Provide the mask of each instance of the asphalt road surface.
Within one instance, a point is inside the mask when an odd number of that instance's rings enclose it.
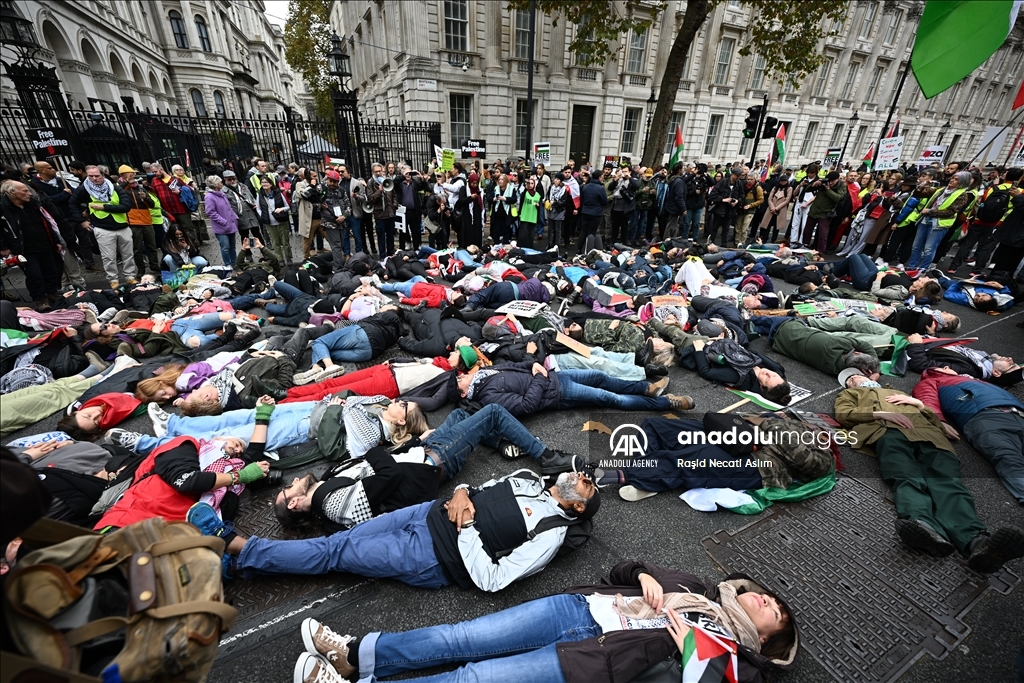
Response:
[[[592,540],[576,554],[555,560],[540,574],[516,583],[497,594],[463,591],[453,586],[437,591],[418,590],[390,580],[370,580],[350,575],[303,579],[260,578],[246,590],[247,600],[235,629],[222,640],[220,653],[209,678],[212,683],[236,683],[240,681],[291,681],[293,663],[303,648],[298,628],[303,617],[314,616],[340,632],[361,635],[374,630],[399,631],[474,618],[579,584],[595,582],[621,559],[639,559],[686,570],[713,581],[725,575],[704,550],[700,540],[719,530],[736,530],[758,519],[724,511],[709,513],[695,512],[677,497],[678,491],[631,503],[620,500],[614,487],[606,489]],[[963,619],[973,632],[941,662],[926,654],[898,679],[901,683],[964,682],[1009,682],[1017,679],[1015,660],[1024,643],[1024,590],[1019,586],[1007,596],[989,591]],[[1024,526],[1022,510],[996,478],[992,467],[966,444],[957,443],[964,479],[973,493],[980,518],[991,529],[1006,525]],[[1020,358],[1024,353],[1023,310],[1020,306],[1001,316],[989,316],[958,305],[942,304],[962,317],[962,336],[979,336],[978,348]],[[592,435],[580,431],[584,422],[603,411],[550,412],[525,419],[524,424],[548,446],[589,456]],[[767,350],[765,339],[757,339],[750,346],[785,365],[790,383],[810,390],[813,395],[799,404],[801,409],[830,414],[839,385],[808,366]],[[688,417],[698,418],[707,410],[719,410],[736,403],[738,397],[688,371],[672,368],[669,392],[693,396],[698,406]],[[530,465],[529,459],[508,462],[486,446],[473,452],[460,476],[441,491],[446,496],[456,482],[479,483]],[[842,447],[845,473],[880,491],[886,491],[874,459]],[[782,680],[803,683],[827,683],[835,680],[828,670],[803,651],[794,670]],[[883,377],[883,383],[909,392],[920,377],[912,372],[905,377]],[[4,440],[52,429],[57,415]],[[122,426],[152,433],[147,418],[137,418]],[[443,421],[446,410],[429,415],[431,426]],[[1024,563],[1020,559],[1007,566],[1020,577]],[[217,248],[208,243],[203,250],[217,262]],[[622,421],[637,422],[651,414],[630,414]],[[788,294],[794,287],[776,280],[776,288]],[[273,516],[265,507],[254,515]],[[815,643],[819,648],[829,649],[829,643]],[[1021,398],[1021,385],[1013,391]],[[794,606],[799,625],[799,605]]]

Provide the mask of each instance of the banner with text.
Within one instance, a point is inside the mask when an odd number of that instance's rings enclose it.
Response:
[[[930,146],[925,148],[917,162],[917,166],[927,166],[936,162],[941,165],[943,163],[945,152],[947,147],[944,145],[938,145],[934,146]]]
[[[550,142],[539,142],[534,144],[534,163],[541,163],[546,165],[550,164]]]

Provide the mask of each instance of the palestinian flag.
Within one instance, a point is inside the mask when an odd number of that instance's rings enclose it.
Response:
[[[738,683],[738,665],[737,654],[738,648],[735,642],[712,634],[697,626],[692,626],[685,637],[682,655],[682,683]]]
[[[778,131],[774,139],[774,143],[770,149],[767,159],[767,165],[769,168],[777,163],[784,164],[786,155],[786,133],[784,124],[780,124]]]
[[[898,119],[889,130],[885,136],[886,138],[890,138],[895,137],[899,135],[899,129],[901,121]]]
[[[861,161],[870,169],[873,164],[875,153],[875,142],[873,141],[870,145],[867,151]]]
[[[681,161],[683,152],[684,145],[683,136],[681,130],[681,126],[677,124],[674,136],[673,150],[669,162],[668,167],[670,171],[678,161]]]
[[[732,388],[727,389],[734,394],[745,399],[765,410],[772,411],[777,411],[785,409],[785,406],[773,402],[753,392]]]
[[[927,0],[917,31],[911,61],[914,74],[925,97],[929,99],[948,89],[978,68],[1003,45],[1014,25],[1023,0],[987,0],[980,2],[965,0]]]
[[[1020,107],[1024,105],[1024,82],[1022,82],[1021,86],[1016,96],[1012,105],[1012,110],[1015,110]]]

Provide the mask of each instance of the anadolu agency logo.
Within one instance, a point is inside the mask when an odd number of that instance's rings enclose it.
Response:
[[[645,456],[648,445],[648,438],[646,434],[638,425],[628,423],[617,426],[608,439],[612,458],[618,457],[629,458]]]

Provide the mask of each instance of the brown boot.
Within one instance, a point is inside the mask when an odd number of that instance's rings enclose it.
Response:
[[[646,392],[648,397],[657,397],[662,395],[669,385],[669,376],[665,376],[655,382],[650,383]]]

